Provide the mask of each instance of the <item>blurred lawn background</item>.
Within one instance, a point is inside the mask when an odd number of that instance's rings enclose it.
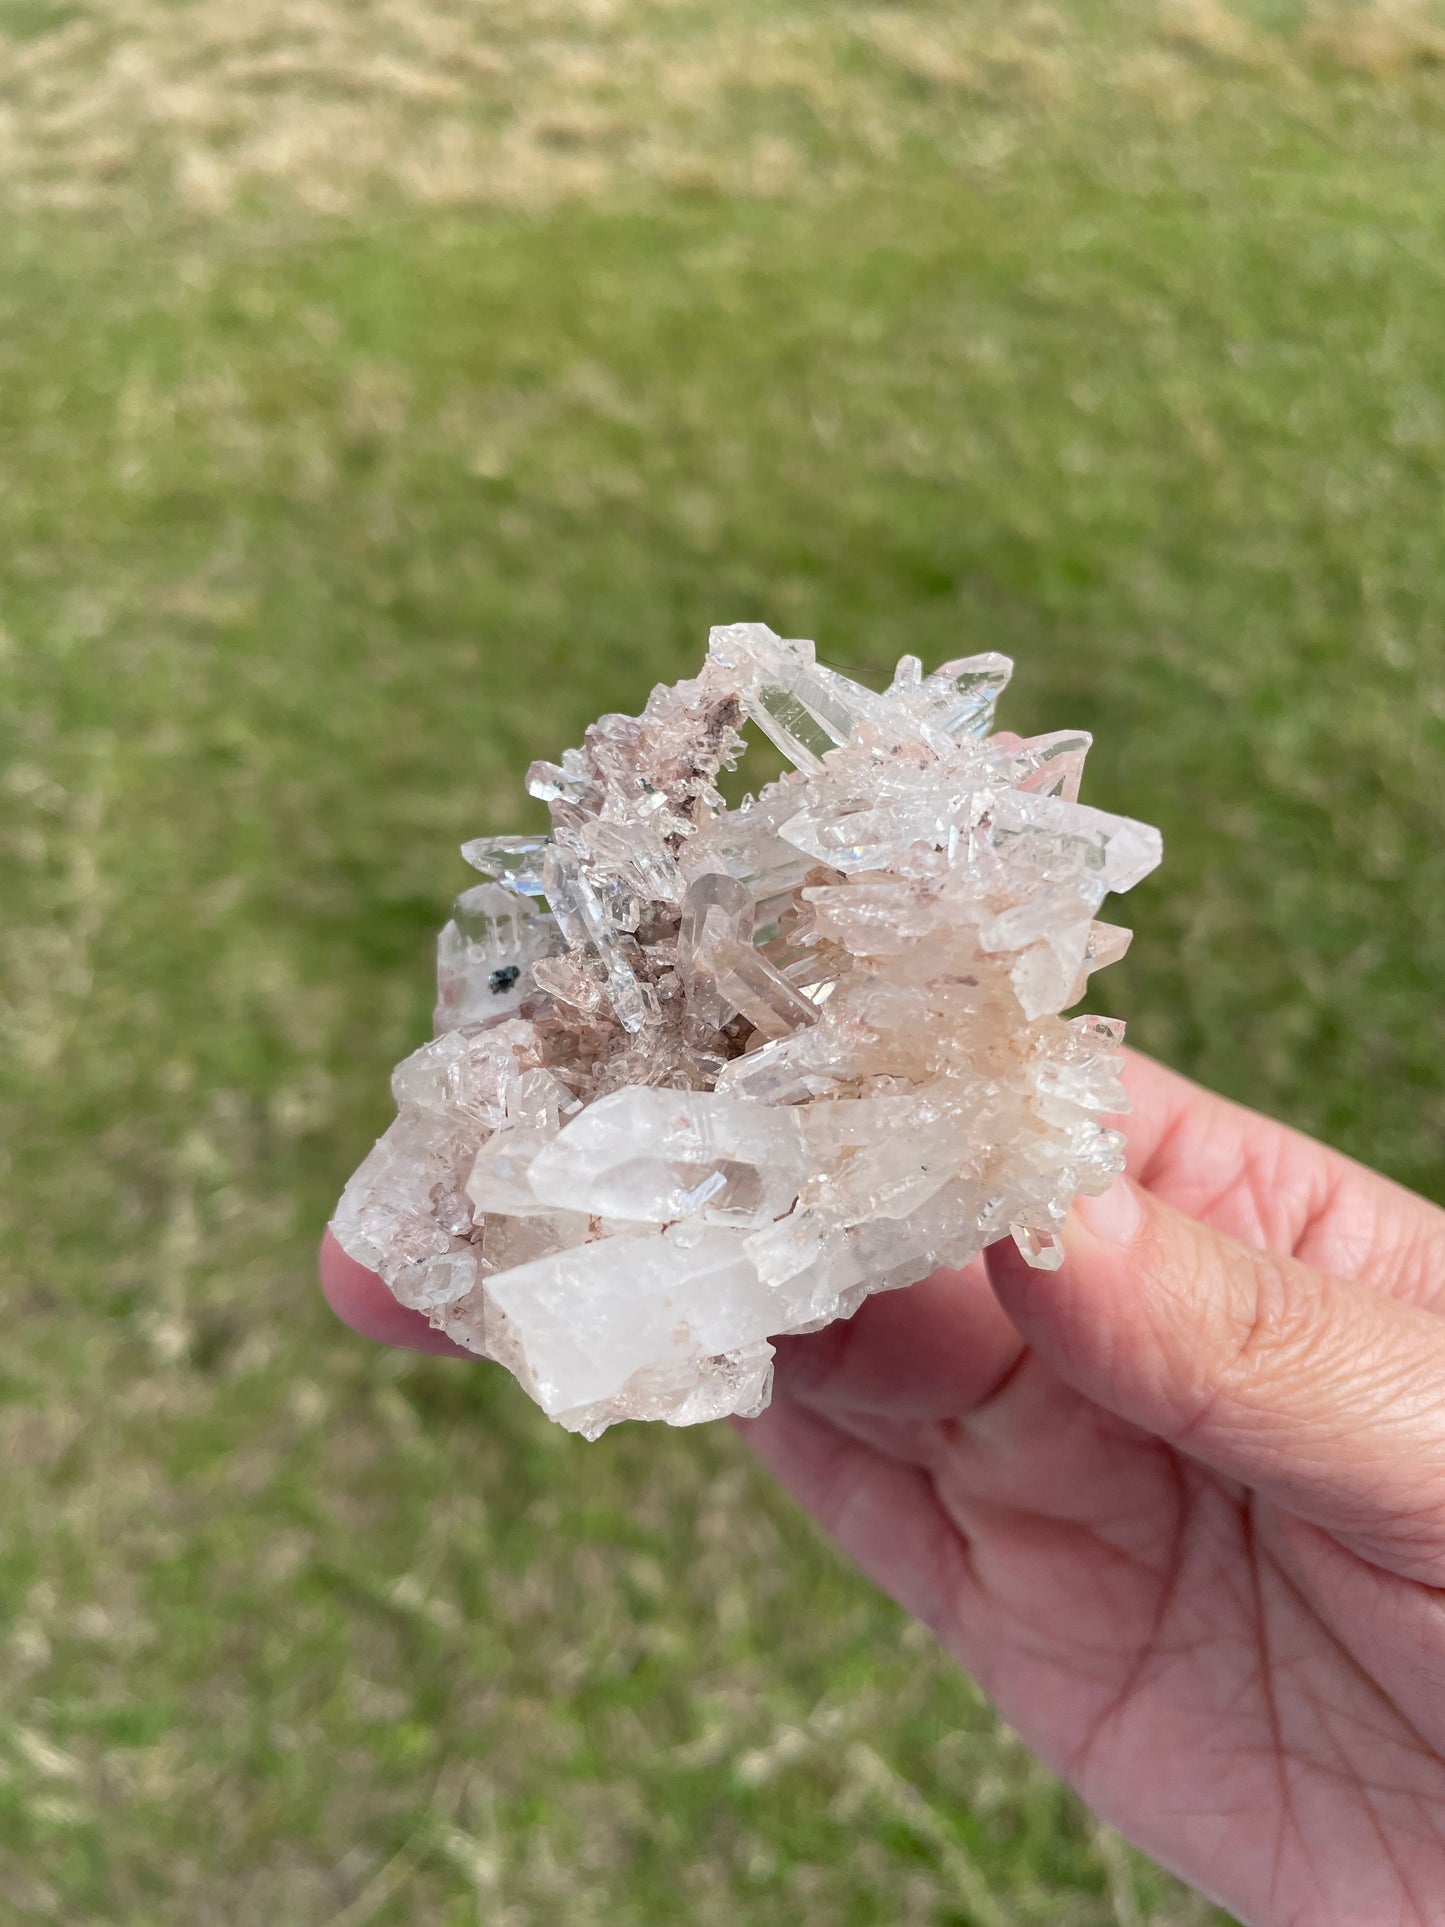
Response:
[[[800,1927],[1197,1927],[1217,1917],[1090,1822],[921,1636],[836,1562],[722,1435],[621,1429],[591,1447],[548,1427],[501,1375],[376,1351],[330,1323],[312,1284],[313,1248],[339,1185],[388,1116],[387,1070],[428,1031],[430,952],[472,834],[529,823],[522,769],[695,662],[709,622],[760,617],[857,673],[989,647],[1018,657],[1007,726],[1098,730],[1088,799],[1162,824],[1167,864],[1128,905],[1140,936],[1107,992],[1140,1045],[1439,1196],[1445,1132],[1445,570],[1445,21],[1426,7],[898,0],[0,0],[0,1068],[6,1340],[0,1363],[0,1917],[81,1927],[616,1927],[794,1921]]]

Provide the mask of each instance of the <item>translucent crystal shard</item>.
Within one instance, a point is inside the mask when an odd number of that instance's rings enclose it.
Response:
[[[725,941],[718,945],[710,960],[725,1004],[735,1008],[762,1038],[780,1038],[816,1021],[817,1008],[753,946]]]
[[[1010,1228],[1010,1233],[1020,1254],[1029,1265],[1037,1269],[1050,1270],[1058,1269],[1063,1264],[1064,1252],[1062,1241],[1055,1232],[1014,1224]]]
[[[1021,790],[1062,797],[1066,802],[1076,802],[1081,788],[1085,759],[1093,738],[1086,732],[1055,732],[1028,740],[1023,746],[1028,761],[1035,766],[1032,771],[1022,770],[1016,786]]]
[[[528,1173],[534,1203],[582,1210],[621,1220],[665,1224],[695,1216],[712,1223],[753,1224],[773,1221],[791,1208],[807,1170],[802,1122],[796,1111],[760,1107],[718,1094],[631,1087],[599,1099],[585,1110],[533,1160]]]
[[[848,701],[846,680],[817,669],[813,642],[781,639],[763,624],[742,624],[713,629],[710,636],[710,656],[714,661],[741,672],[744,684],[744,703],[750,717],[798,768],[808,773],[820,769],[824,755],[850,738],[859,718],[859,710]]]
[[[708,872],[694,878],[684,896],[677,942],[677,971],[690,1009],[701,1024],[717,1031],[731,1012],[722,992],[712,960],[721,945],[752,945],[754,930],[755,898],[744,882],[726,873]]]
[[[1127,946],[1130,932],[1098,918],[1107,893],[1131,888],[1160,858],[1157,831],[1078,803],[1089,736],[1076,730],[1025,738],[991,732],[1011,662],[988,652],[931,671],[907,655],[881,694],[817,662],[815,648],[751,622],[715,628],[697,677],[653,690],[640,716],[605,715],[557,761],[534,764],[527,787],[550,808],[549,834],[479,837],[462,852],[485,880],[462,894],[438,944],[437,1036],[395,1070],[396,1119],[348,1185],[332,1227],[343,1246],[459,1345],[501,1361],[551,1416],[591,1438],[620,1417],[687,1423],[760,1408],[769,1395],[772,1338],[849,1316],[870,1292],[905,1286],[1010,1234],[1030,1265],[1054,1269],[1065,1255],[1058,1230],[1075,1195],[1104,1191],[1122,1165],[1121,1024],[1061,1014]],[[736,757],[750,719],[796,767],[737,810],[726,808],[715,779]]]
[[[488,1299],[505,1318],[524,1365],[524,1382],[544,1411],[577,1429],[591,1429],[609,1407],[624,1406],[632,1386],[646,1396],[659,1376],[670,1377],[684,1397],[716,1375],[731,1375],[741,1354],[763,1350],[776,1308],[743,1249],[743,1233],[718,1229],[686,1242],[618,1234],[497,1274],[487,1284]],[[757,1409],[755,1380],[743,1409]]]
[[[922,680],[920,687],[930,703],[934,725],[951,736],[984,736],[992,727],[996,705],[1013,674],[1013,663],[1008,657],[990,652],[948,662]]]
[[[656,1002],[640,981],[621,938],[639,922],[642,908],[637,897],[608,886],[583,854],[560,841],[549,848],[543,872],[543,889],[558,925],[570,948],[597,960],[606,983],[608,998],[618,1022],[628,1031],[641,1031]]]
[[[548,842],[545,836],[499,836],[472,839],[462,846],[461,853],[466,861],[487,877],[528,895],[541,895],[542,867]]]

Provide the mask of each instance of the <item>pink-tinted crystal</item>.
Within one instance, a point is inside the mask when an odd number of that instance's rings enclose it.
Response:
[[[1157,831],[1077,803],[1089,736],[1075,731],[1026,738],[990,732],[1012,665],[989,652],[932,671],[907,655],[881,695],[818,663],[813,645],[741,623],[714,631],[698,677],[653,690],[640,716],[605,715],[558,762],[533,764],[527,786],[550,807],[551,835],[479,837],[463,852],[487,880],[464,893],[438,944],[437,1037],[396,1069],[397,1119],[349,1183],[332,1227],[343,1246],[464,1347],[499,1359],[554,1419],[591,1437],[624,1416],[684,1423],[761,1408],[769,1395],[771,1338],[848,1316],[870,1292],[904,1286],[1010,1232],[1028,1262],[1049,1269],[1063,1258],[1058,1228],[1077,1193],[1104,1191],[1122,1165],[1119,1023],[1062,1015],[1097,969],[1123,955],[1130,933],[1097,917],[1107,892],[1131,888],[1160,858]],[[751,720],[796,768],[733,811],[715,787]]]

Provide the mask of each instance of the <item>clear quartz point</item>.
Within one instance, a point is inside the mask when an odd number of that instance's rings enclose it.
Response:
[[[763,1038],[781,1038],[817,1021],[817,1006],[792,984],[760,951],[748,944],[723,941],[711,955],[711,967],[725,1003],[738,1011]]]
[[[714,958],[724,946],[751,946],[754,934],[755,898],[744,882],[725,873],[709,872],[695,878],[688,887],[683,902],[678,935],[677,971],[690,1009],[701,1023],[718,1030],[738,1006],[729,1006],[718,981]]]
[[[1057,1230],[1077,1194],[1102,1192],[1123,1165],[1121,1023],[1066,1014],[1098,970],[1124,956],[1130,932],[1098,916],[1108,894],[1133,887],[1160,859],[1157,831],[1078,802],[1090,737],[1076,730],[1024,738],[992,732],[1011,662],[986,652],[932,670],[906,654],[881,694],[818,662],[814,645],[750,622],[715,628],[697,676],[653,690],[640,716],[604,715],[556,761],[533,764],[527,786],[551,811],[550,833],[475,838],[462,852],[484,879],[462,894],[438,942],[436,1035],[393,1073],[397,1117],[347,1185],[332,1226],[341,1245],[460,1346],[500,1361],[552,1418],[589,1438],[623,1417],[687,1424],[763,1408],[771,1385],[772,1339],[850,1316],[871,1292],[906,1286],[1010,1233],[1028,1264],[1052,1270],[1064,1256]],[[750,721],[795,767],[735,810],[717,792]]]
[[[1009,657],[990,652],[948,662],[927,677],[922,685],[934,703],[936,726],[953,737],[985,735],[992,727],[997,702],[1011,678],[1014,665]]]
[[[1011,1223],[1009,1230],[1015,1246],[1028,1265],[1040,1270],[1055,1270],[1061,1267],[1064,1257],[1064,1247],[1058,1235],[1051,1230],[1042,1230]]]
[[[849,739],[860,720],[861,706],[849,700],[851,690],[845,679],[817,667],[813,642],[781,639],[762,624],[741,624],[711,631],[710,658],[742,669],[746,681],[745,706],[750,717],[799,770],[810,773],[822,768],[822,757]]]
[[[498,836],[472,839],[461,847],[462,857],[483,875],[527,895],[538,896],[542,894],[542,867],[548,842],[545,836]]]

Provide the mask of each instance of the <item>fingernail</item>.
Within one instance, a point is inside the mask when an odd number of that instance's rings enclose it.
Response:
[[[1142,1211],[1135,1188],[1121,1176],[1101,1196],[1079,1196],[1073,1208],[1087,1231],[1103,1242],[1124,1245],[1130,1243],[1136,1234],[1142,1221]]]

